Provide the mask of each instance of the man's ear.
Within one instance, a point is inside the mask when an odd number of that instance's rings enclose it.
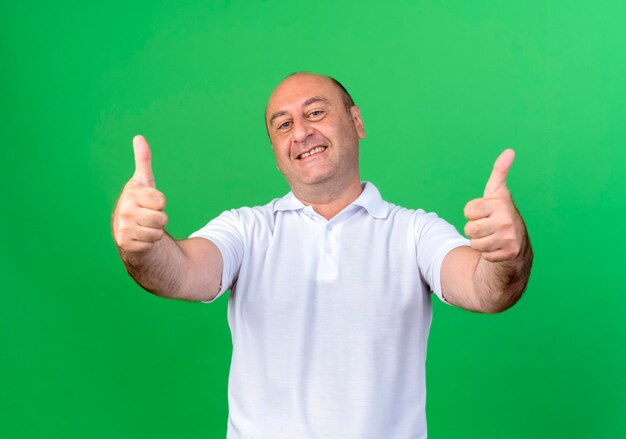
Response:
[[[359,107],[355,105],[351,107],[350,111],[351,117],[355,127],[357,133],[360,139],[362,139],[366,136],[363,122],[361,118]]]

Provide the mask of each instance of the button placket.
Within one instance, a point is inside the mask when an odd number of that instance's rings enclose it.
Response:
[[[323,241],[321,245],[322,254],[320,256],[320,264],[318,274],[318,280],[323,281],[331,281],[337,278],[338,272],[338,234],[339,232],[338,227],[330,224],[325,224],[323,231]]]

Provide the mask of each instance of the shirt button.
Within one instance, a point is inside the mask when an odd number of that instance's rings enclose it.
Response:
[[[327,225],[326,229],[329,231],[331,231],[332,230],[332,226],[331,225]]]
[[[326,251],[328,254],[332,254],[333,253],[333,249],[330,247],[328,247],[327,246]]]

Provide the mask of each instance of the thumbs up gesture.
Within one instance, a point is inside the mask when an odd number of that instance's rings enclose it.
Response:
[[[514,150],[507,149],[497,158],[490,177],[486,185],[483,198],[474,199],[466,204],[464,211],[465,216],[469,220],[464,229],[466,236],[471,239],[471,247],[481,253],[481,257],[490,262],[499,262],[511,260],[517,257],[525,246],[526,229],[523,221],[513,202],[506,184],[506,177],[515,156]]]
[[[168,221],[167,216],[163,211],[166,203],[164,195],[156,189],[156,187],[151,165],[151,152],[148,144],[143,136],[137,135],[133,140],[135,163],[135,173],[125,186],[119,198],[114,211],[112,221],[112,229],[114,240],[119,249],[126,253],[134,253],[138,254],[150,251],[156,242],[162,239],[164,235],[164,228]]]

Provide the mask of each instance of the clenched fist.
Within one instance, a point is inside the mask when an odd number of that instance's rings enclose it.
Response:
[[[151,152],[148,144],[143,136],[137,135],[133,140],[135,163],[135,173],[125,186],[117,202],[112,219],[112,230],[115,243],[122,252],[139,254],[149,252],[156,242],[162,239],[164,235],[164,228],[168,221],[167,216],[163,210],[166,204],[165,196],[156,188],[151,166]]]
[[[491,262],[499,262],[506,261],[516,258],[524,248],[526,236],[526,231],[524,223],[512,200],[506,185],[506,177],[515,156],[514,150],[507,149],[499,156],[494,165],[493,170],[484,190],[484,197],[472,200],[465,205],[464,213],[469,221],[466,225],[464,230],[467,237],[471,239],[471,247],[480,252],[484,259]]]

